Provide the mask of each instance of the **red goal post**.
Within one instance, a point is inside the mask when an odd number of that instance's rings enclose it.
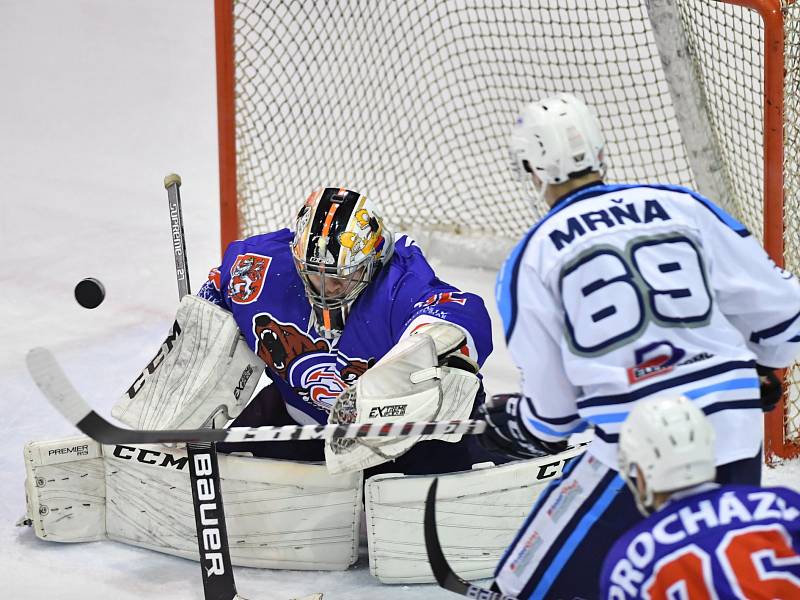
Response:
[[[692,186],[718,201],[759,237],[776,263],[800,273],[800,207],[796,207],[800,184],[800,11],[793,0],[650,0],[589,0],[579,3],[544,0],[475,7],[433,0],[374,3],[352,0],[324,2],[215,0],[220,178],[221,245],[246,234],[288,226],[297,203],[314,187],[334,182],[361,190],[381,202],[393,226],[419,234],[467,240],[466,247],[487,248],[474,240],[494,237],[501,250],[536,218],[507,165],[507,139],[511,119],[524,103],[543,94],[566,90],[579,94],[596,109],[607,128],[610,163],[608,181],[664,182]],[[765,417],[767,460],[800,455],[800,366],[786,369],[787,393],[780,407]],[[692,74],[690,83],[682,79],[683,70]],[[688,55],[690,62],[670,73]],[[684,47],[670,47],[677,36]]]

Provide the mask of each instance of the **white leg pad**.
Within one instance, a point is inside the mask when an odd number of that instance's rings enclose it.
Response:
[[[432,476],[406,476],[398,474],[385,474],[372,477],[366,483],[365,491],[367,532],[371,573],[383,583],[426,583],[434,581],[425,550],[423,525],[424,505],[429,486],[435,477],[440,478],[437,493],[437,529],[444,552],[455,572],[469,580],[491,577],[495,566],[529,513],[535,499],[551,481],[557,478],[568,460],[582,452],[584,448],[574,448],[556,455],[514,462],[499,466],[477,467],[470,471]]]
[[[67,542],[90,541],[107,538],[171,554],[199,560],[186,450],[161,446],[102,446],[85,437],[26,444],[28,519],[40,539]],[[324,464],[303,463],[218,454],[232,564],[264,568],[303,570],[345,570],[357,560],[362,489],[361,472],[331,477]]]
[[[231,559],[234,565],[279,569],[308,570],[344,570],[357,559],[358,529],[360,517],[361,473],[342,476],[330,476],[324,465],[218,454]],[[186,451],[156,446],[123,446],[105,447],[107,457],[108,535],[112,539],[197,560],[198,556],[192,500],[187,464],[178,470],[171,464],[186,458]],[[169,465],[160,468],[149,463]]]
[[[44,540],[62,542],[96,541],[106,537],[105,477],[101,445],[85,436],[77,436],[58,440],[27,443],[24,448],[26,479],[27,518],[34,529],[36,536]]]

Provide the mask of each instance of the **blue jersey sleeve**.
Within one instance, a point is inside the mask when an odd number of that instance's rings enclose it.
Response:
[[[393,300],[389,315],[390,326],[395,342],[424,323],[440,320],[459,326],[467,333],[467,344],[478,356],[472,356],[479,364],[483,363],[492,351],[491,320],[482,299],[477,295],[463,291],[439,279],[417,245],[404,235],[397,240],[395,254],[389,268],[394,270]]]
[[[223,308],[228,308],[224,301],[224,297],[220,289],[220,272],[219,268],[213,268],[210,272],[208,278],[199,289],[195,295]]]

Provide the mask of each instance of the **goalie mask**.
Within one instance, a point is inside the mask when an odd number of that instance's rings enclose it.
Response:
[[[374,277],[381,265],[388,261],[393,251],[393,236],[384,226],[381,217],[377,215],[371,202],[360,193],[342,188],[325,188],[314,192],[308,198],[297,216],[291,248],[295,264],[314,312],[315,327],[318,334],[327,339],[334,339],[341,334],[350,307]]]
[[[571,94],[559,94],[527,105],[517,119],[512,132],[510,144],[513,168],[519,179],[533,184],[535,204],[543,199],[548,185],[564,183],[569,179],[594,171],[604,176],[606,169],[604,150],[605,141],[597,118],[583,102]]]

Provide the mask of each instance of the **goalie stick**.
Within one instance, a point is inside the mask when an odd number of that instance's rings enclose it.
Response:
[[[213,442],[187,442],[190,483],[204,595],[205,600],[247,600],[238,595],[231,563],[216,447]],[[190,288],[180,193],[181,178],[176,174],[170,174],[164,178],[164,185],[167,191],[175,265],[179,299],[191,293]]]
[[[426,553],[434,576],[440,587],[469,598],[484,600],[519,600],[515,597],[507,595],[477,586],[463,579],[452,570],[443,553],[437,532],[435,512],[436,492],[438,484],[438,477],[431,484],[425,501],[424,520],[424,533]]]
[[[413,435],[464,434],[482,434],[486,428],[486,422],[482,420],[459,420],[432,422],[416,422],[281,426],[235,427],[220,429],[137,430],[116,426],[95,412],[73,386],[50,351],[44,348],[33,348],[26,356],[27,369],[36,384],[53,407],[85,434],[103,444],[151,444],[158,443],[279,441],[370,437],[393,437]]]

